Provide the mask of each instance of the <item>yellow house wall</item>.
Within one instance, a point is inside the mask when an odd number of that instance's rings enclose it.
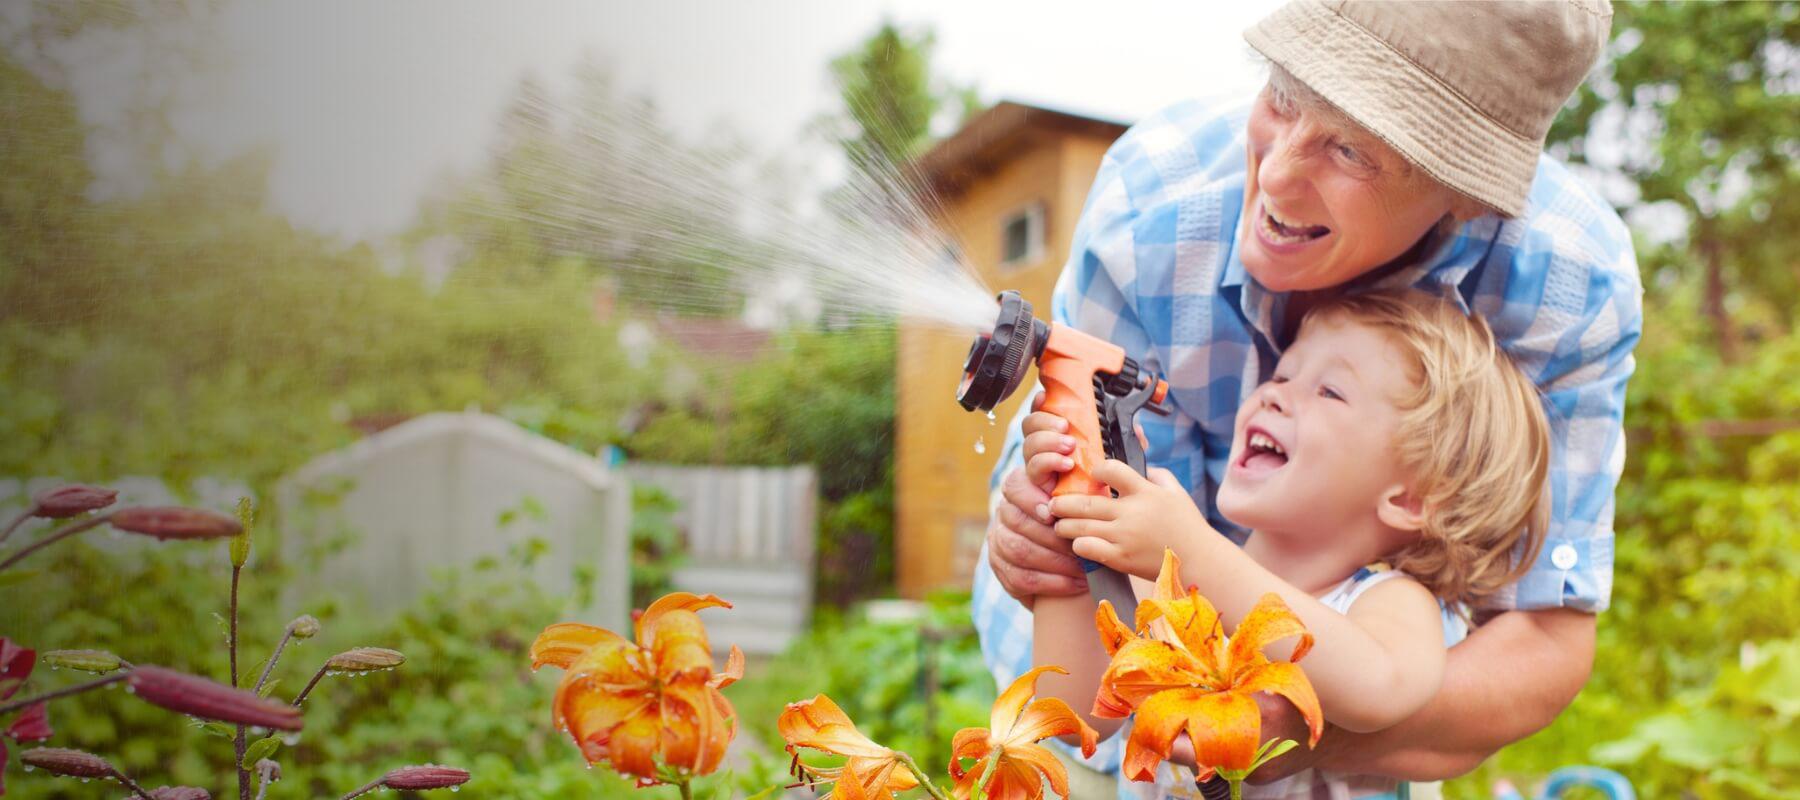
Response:
[[[896,536],[898,585],[903,596],[919,597],[937,588],[967,587],[987,522],[988,477],[1004,440],[1005,424],[1030,395],[1035,376],[995,411],[997,422],[991,425],[983,415],[964,411],[953,397],[974,331],[954,332],[903,323],[898,340],[896,479]],[[944,225],[959,241],[964,256],[992,290],[1018,289],[1033,305],[1038,317],[1048,319],[1053,285],[1068,256],[1069,241],[1093,177],[1110,140],[1068,134],[1045,137],[1023,149],[994,172],[979,179],[946,205]],[[1034,201],[1045,204],[1044,254],[1038,261],[1001,271],[1002,220]],[[977,441],[985,443],[985,453],[977,452]]]

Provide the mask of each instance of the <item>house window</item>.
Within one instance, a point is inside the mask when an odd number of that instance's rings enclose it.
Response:
[[[1034,203],[1005,216],[1002,223],[1002,251],[1000,268],[1014,270],[1026,267],[1040,260],[1044,252],[1044,233],[1045,211],[1042,203]]]

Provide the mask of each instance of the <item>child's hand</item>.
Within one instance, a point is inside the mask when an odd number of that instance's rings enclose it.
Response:
[[[1073,468],[1072,456],[1077,442],[1069,432],[1069,424],[1067,420],[1053,413],[1040,410],[1044,394],[1040,392],[1034,396],[1032,404],[1034,411],[1022,421],[1022,456],[1028,481],[1048,494],[1052,490],[1059,475]],[[1048,524],[1047,508],[1024,509]]]
[[[1051,500],[1051,513],[1060,519],[1055,524],[1056,534],[1072,541],[1075,554],[1136,577],[1154,580],[1162,562],[1164,549],[1186,538],[1214,533],[1185,489],[1168,470],[1152,468],[1147,479],[1122,462],[1111,458],[1094,469],[1093,475],[1119,493],[1117,498],[1072,494]]]

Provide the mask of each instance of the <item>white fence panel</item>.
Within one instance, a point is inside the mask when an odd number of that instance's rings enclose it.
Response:
[[[682,530],[689,560],[671,578],[677,590],[715,594],[734,604],[731,610],[705,612],[710,641],[721,652],[735,643],[748,653],[769,654],[781,652],[808,625],[813,595],[814,546],[817,523],[817,479],[812,467],[694,467],[631,463],[627,469],[634,482],[659,487],[678,503],[673,522]]]
[[[577,566],[592,571],[593,604],[569,613],[582,620],[620,629],[628,620],[631,492],[628,476],[587,455],[531,433],[503,419],[479,413],[441,413],[422,416],[314,460],[282,482],[283,513],[293,513],[290,549],[346,533],[352,536],[345,550],[328,559],[307,590],[326,588],[388,609],[412,601],[441,567],[466,567],[481,557],[504,555],[512,546],[536,537],[550,548],[535,564],[530,579],[553,592],[570,593]],[[302,501],[306,494],[320,492],[342,492],[336,502],[322,505]],[[508,511],[515,521],[502,525],[500,519]]]

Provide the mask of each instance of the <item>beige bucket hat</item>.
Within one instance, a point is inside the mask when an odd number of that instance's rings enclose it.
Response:
[[[1244,32],[1249,44],[1441,182],[1512,217],[1523,213],[1544,140],[1555,116],[1592,67],[1608,38],[1613,13],[1607,0],[1486,0],[1481,2],[1365,0],[1294,0]]]

